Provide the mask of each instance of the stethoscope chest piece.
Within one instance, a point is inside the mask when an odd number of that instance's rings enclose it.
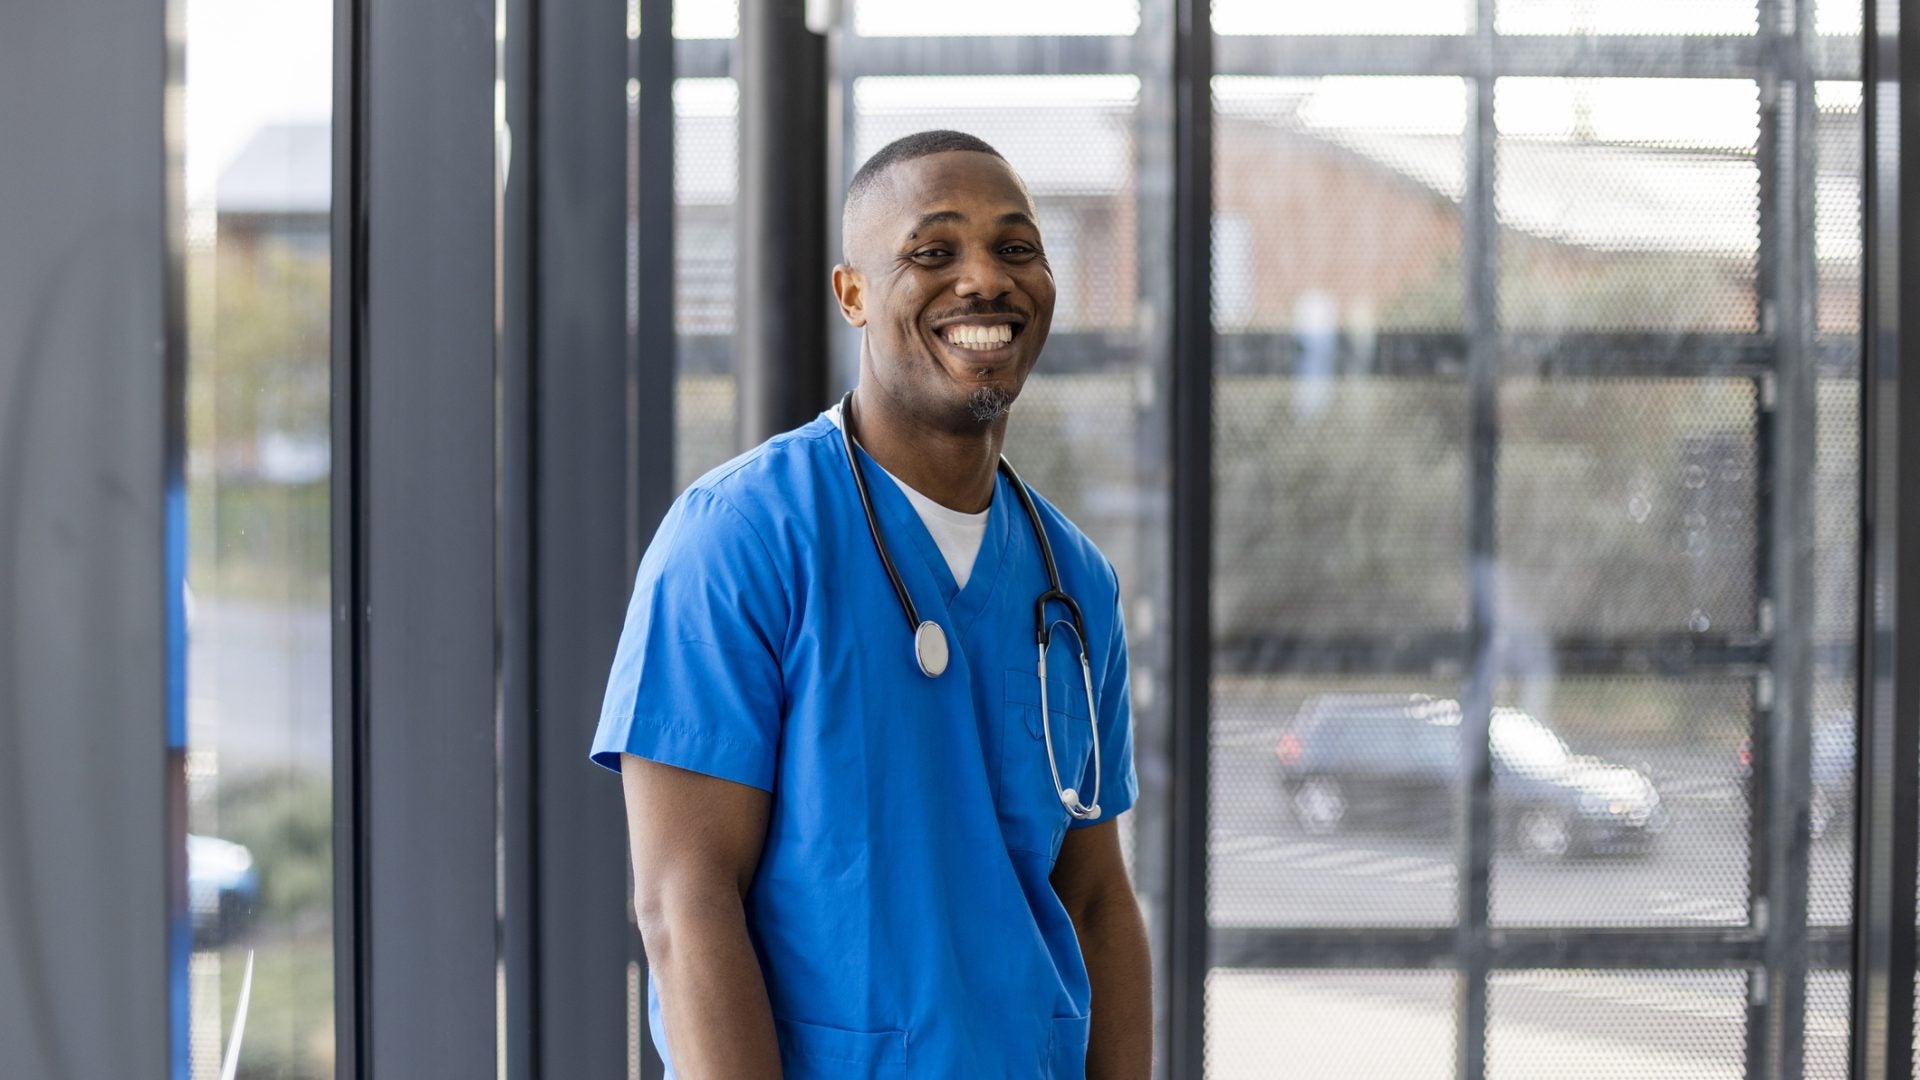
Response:
[[[939,676],[947,669],[949,658],[949,646],[944,632],[937,623],[929,620],[919,623],[913,637],[915,657],[921,671],[930,678]]]

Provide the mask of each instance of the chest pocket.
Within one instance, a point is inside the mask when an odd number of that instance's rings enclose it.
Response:
[[[1003,709],[997,809],[1007,848],[1041,855],[1051,863],[1057,854],[1071,817],[1059,799],[1049,766],[1041,710],[1041,683],[1034,670],[1008,669],[1005,674],[1006,695]],[[1050,669],[1046,684],[1046,699],[1054,756],[1062,786],[1079,788],[1083,803],[1091,798],[1092,731],[1077,663],[1058,673]]]

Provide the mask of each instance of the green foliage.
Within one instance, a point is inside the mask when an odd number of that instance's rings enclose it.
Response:
[[[325,773],[279,770],[240,776],[221,775],[216,805],[220,837],[245,845],[252,854],[260,876],[263,896],[258,926],[267,932],[277,925],[295,925],[327,914],[331,909],[331,777]]]
[[[330,385],[329,364],[330,305],[329,262],[325,253],[267,241],[256,246],[222,243],[213,251],[196,253],[188,263],[189,343],[188,403],[189,444],[196,455],[208,455],[216,469],[250,462],[260,433],[273,431],[322,436],[328,429]]]
[[[330,923],[320,923],[296,935],[250,940],[220,950],[218,971],[222,1054],[236,1010],[248,953],[253,952],[255,966],[246,1027],[237,1072],[237,1080],[333,1080],[335,1060],[333,1020],[333,960]]]
[[[330,495],[327,481],[298,484],[279,484],[260,481],[212,479],[188,484],[188,578],[197,596],[263,601],[279,600],[306,606],[323,605],[329,596]]]

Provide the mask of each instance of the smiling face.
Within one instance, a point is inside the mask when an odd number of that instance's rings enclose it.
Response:
[[[849,206],[843,228],[847,262],[834,269],[834,287],[845,319],[864,330],[863,381],[871,376],[888,400],[919,422],[960,433],[1000,419],[1018,395],[1045,342],[1055,302],[1055,285],[1041,242],[1032,201],[1013,170],[996,155],[951,150],[896,163]]]

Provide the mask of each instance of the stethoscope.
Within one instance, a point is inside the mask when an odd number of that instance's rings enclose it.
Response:
[[[1031,493],[1003,454],[997,464],[1018,496],[1043,555],[1049,587],[1035,602],[1042,728],[1053,785],[1060,802],[1075,820],[1093,820],[1100,816],[1100,748],[1084,619],[1076,601],[1062,589],[1053,553]],[[1051,737],[1047,690],[1047,652],[1054,626],[1065,626],[1076,638],[1092,738],[1095,787],[1091,804],[1081,804],[1075,788],[1062,787]],[[840,403],[843,444],[869,529],[881,562],[902,607],[912,634],[915,660],[922,673],[932,679],[946,671],[950,653],[945,633],[935,621],[921,619],[884,543],[866,483],[855,454],[857,442],[851,406],[853,394],[850,390]],[[1072,621],[1047,618],[1047,605],[1055,601],[1065,605]]]

